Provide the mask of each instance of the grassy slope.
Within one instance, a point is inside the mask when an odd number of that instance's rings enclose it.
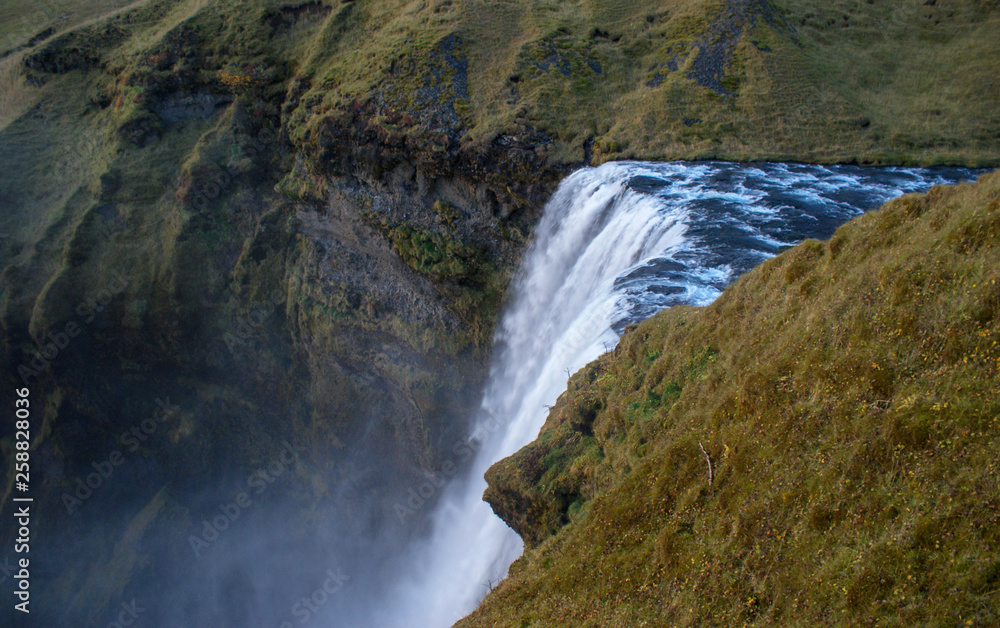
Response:
[[[358,434],[369,433],[397,466],[433,465],[432,439],[447,429],[449,417],[467,417],[471,396],[462,387],[482,373],[493,319],[474,338],[452,318],[448,329],[430,312],[423,321],[383,303],[412,287],[398,259],[381,293],[316,275],[332,266],[296,228],[295,212],[305,207],[273,190],[292,160],[282,141],[280,110],[296,48],[319,26],[308,15],[271,27],[264,10],[283,3],[263,2],[236,16],[227,2],[152,0],[134,10],[17,53],[17,64],[36,55],[63,61],[91,57],[99,60],[69,71],[17,68],[15,87],[26,95],[20,111],[0,110],[0,304],[3,333],[0,349],[9,384],[17,380],[14,369],[32,357],[50,329],[61,329],[67,319],[81,322],[78,309],[109,286],[116,271],[130,282],[95,322],[30,385],[36,398],[52,400],[38,418],[36,446],[53,448],[67,473],[53,481],[37,535],[59,547],[60,535],[71,529],[93,551],[89,558],[61,571],[38,601],[42,611],[55,612],[74,594],[72,609],[100,610],[112,605],[115,591],[92,591],[87,583],[99,573],[127,527],[160,492],[156,480],[136,481],[113,505],[121,514],[107,517],[117,529],[71,524],[58,496],[100,451],[114,447],[120,430],[159,395],[185,408],[171,437],[149,442],[149,456],[171,481],[171,509],[188,496],[192,483],[268,463],[282,439],[310,444],[316,465],[309,468],[300,520],[316,516],[312,504],[332,504],[325,482],[340,484]],[[158,106],[191,94],[220,100],[212,116],[193,115],[172,124],[157,118]],[[146,548],[126,556],[114,586],[143,582]],[[110,412],[102,416],[85,397],[92,391],[107,391]],[[2,458],[13,459],[13,427],[0,435]],[[167,521],[166,530],[182,539],[189,521]],[[0,493],[12,491],[13,475],[4,477]],[[314,206],[322,206],[318,186],[310,191]],[[82,432],[65,428],[80,415]],[[366,497],[384,488],[372,479]],[[365,279],[365,259],[353,275]],[[237,80],[253,70],[250,86]],[[255,144],[262,128],[271,131]]]
[[[490,224],[456,235],[445,212],[428,205],[414,224],[378,224],[403,262],[431,280],[461,324],[396,312],[393,300],[362,301],[370,286],[319,281],[315,254],[288,218],[304,204],[322,207],[343,182],[312,176],[324,166],[315,147],[327,121],[357,114],[360,133],[340,143],[359,155],[390,139],[409,138],[402,151],[450,156],[454,165],[505,135],[517,136],[538,161],[523,160],[519,176],[541,187],[584,159],[643,158],[712,157],[981,164],[998,163],[996,2],[941,0],[930,9],[918,1],[818,2],[779,0],[773,6],[739,0],[508,1],[378,0],[347,2],[164,0],[53,0],[47,3],[7,2],[0,12],[0,130],[0,305],[7,342],[0,349],[13,365],[77,305],[106,286],[111,269],[127,268],[131,286],[109,308],[117,327],[87,329],[111,350],[90,370],[61,355],[55,370],[72,376],[108,368],[140,378],[136,365],[184,369],[243,364],[261,399],[274,399],[295,412],[292,430],[333,448],[360,422],[353,408],[390,415],[394,403],[318,363],[334,353],[360,372],[372,367],[419,416],[437,417],[457,396],[457,377],[436,377],[438,361],[470,373],[483,363],[503,273],[489,268],[467,268],[466,239],[519,240],[524,225]],[[249,434],[273,434],[266,411],[244,413],[235,388],[220,396],[209,385],[178,383],[198,403],[221,399],[227,419],[199,426],[191,458],[210,459],[207,448],[216,444],[249,466],[268,451],[268,438],[251,445],[229,438],[232,425],[246,426]],[[231,361],[217,341],[276,287],[288,288],[287,301]],[[163,102],[193,94],[223,99],[215,115],[169,125],[156,114]],[[282,379],[287,337],[316,350],[304,359],[314,378],[305,404],[300,370]],[[398,424],[396,437],[431,469],[426,424]],[[501,198],[510,176],[483,159],[476,174]],[[194,202],[223,167],[234,177],[206,206]],[[114,429],[90,420],[94,432],[73,442],[107,443]],[[706,74],[699,57],[720,44],[723,62]],[[90,461],[85,447],[66,444],[81,469]],[[276,131],[261,147],[251,145],[262,126]],[[727,90],[719,94],[691,79],[689,71]],[[361,171],[354,182],[364,189],[377,174]],[[369,335],[378,339],[371,348],[354,342]],[[163,460],[176,460],[176,451],[165,446]],[[89,378],[67,389],[94,388]],[[441,287],[442,276],[462,279]]]
[[[416,113],[428,103],[415,103],[413,96],[434,70],[436,45],[449,33],[462,40],[458,55],[467,59],[468,98],[459,96],[454,106],[464,124],[463,147],[488,141],[498,133],[538,129],[554,141],[537,149],[555,162],[580,161],[592,141],[594,161],[627,158],[664,159],[718,157],[738,159],[780,158],[815,161],[997,163],[1000,120],[994,106],[1000,94],[999,52],[1000,11],[995,2],[951,0],[936,3],[838,0],[824,3],[802,0],[677,0],[665,3],[646,0],[585,0],[578,2],[405,1],[382,0],[343,6],[330,20],[332,34],[304,67],[315,101],[301,130],[330,113],[378,94],[385,111],[404,110]],[[451,77],[456,70],[442,67],[437,76]],[[456,95],[443,93],[442,103]]]
[[[1000,172],[974,183],[905,196],[840,228],[828,242],[807,241],[745,275],[709,307],[668,309],[627,333],[614,354],[607,354],[574,376],[537,441],[490,469],[488,498],[535,545],[511,567],[510,575],[461,626],[824,625],[858,622],[882,625],[997,625],[1000,618],[1000,400]],[[711,486],[701,444],[711,458],[714,474]]]
[[[189,137],[168,148],[140,149],[107,132],[145,123],[171,136],[150,109],[165,91],[236,92],[246,110],[283,129],[311,167],[323,169],[315,142],[325,122],[373,101],[354,151],[403,136],[412,139],[404,151],[451,154],[487,145],[500,133],[532,137],[526,149],[557,169],[582,161],[588,149],[593,162],[621,158],[785,158],[797,160],[985,164],[1000,163],[1000,77],[995,60],[1000,57],[1000,11],[994,1],[948,0],[929,6],[914,1],[832,2],[729,0],[523,2],[373,0],[365,3],[308,3],[262,0],[233,7],[204,0],[132,3],[110,0],[69,3],[52,1],[29,11],[23,3],[4,6],[8,56],[0,60],[4,102],[0,115],[0,161],[7,164],[0,190],[3,258],[23,263],[37,242],[36,261],[46,270],[32,273],[36,284],[58,269],[49,242],[65,241],[89,205],[101,171],[118,168],[126,185],[136,185],[128,174],[141,152],[162,152],[154,178],[174,180],[192,147]],[[19,70],[26,59],[57,45],[68,36],[76,36],[54,56],[72,59],[77,51],[102,59],[103,68],[57,75]],[[125,39],[110,41],[102,27],[109,20]],[[517,176],[538,180],[540,168],[531,163]],[[30,47],[35,28],[52,35]],[[490,182],[502,196],[506,180]]]
[[[12,0],[0,6],[0,129],[23,115],[42,98],[41,90],[25,89],[19,69],[26,52],[38,44],[65,33],[143,4],[145,0]]]

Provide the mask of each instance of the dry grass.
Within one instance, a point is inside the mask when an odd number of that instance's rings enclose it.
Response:
[[[385,107],[419,114],[421,106],[412,96],[435,70],[437,44],[450,33],[462,38],[460,53],[468,62],[469,101],[454,104],[466,128],[465,143],[487,142],[498,133],[539,129],[555,140],[541,150],[560,163],[583,160],[585,143],[593,142],[595,161],[629,158],[662,159],[690,158],[785,159],[820,161],[992,164],[1000,162],[1000,118],[994,105],[999,97],[1000,12],[976,2],[951,2],[946,7],[882,0],[866,3],[844,0],[819,5],[805,0],[779,0],[762,11],[759,4],[702,0],[662,3],[640,0],[561,2],[411,2],[385,0],[340,7],[328,18],[326,39],[317,39],[302,72],[314,80],[314,92],[331,114],[377,95]],[[733,45],[720,70],[729,94],[720,94],[700,85],[688,75],[705,44],[728,40]],[[706,35],[724,22],[730,28]],[[726,6],[749,6],[732,14]]]
[[[31,89],[25,84],[20,65],[25,53],[16,53],[0,60],[0,130],[22,115],[34,104],[38,101],[40,91]]]
[[[0,53],[25,45],[33,37],[49,29],[53,31],[51,37],[106,18],[144,3],[148,0],[11,0],[0,5]]]
[[[518,484],[506,461],[491,470],[491,480],[543,503],[559,503],[546,486],[574,486],[585,503],[568,525],[517,560],[509,576],[461,626],[589,626],[890,625],[997,625],[1000,605],[1000,403],[995,394],[1000,381],[1000,171],[969,184],[903,197],[840,228],[829,242],[808,241],[747,274],[707,308],[675,308],[655,316],[624,337],[618,349],[577,374],[552,413],[541,438],[526,449],[558,471],[535,485]],[[599,445],[602,454],[575,458],[582,437]],[[709,487],[700,442],[713,460],[715,476]],[[600,410],[581,426],[580,401]]]

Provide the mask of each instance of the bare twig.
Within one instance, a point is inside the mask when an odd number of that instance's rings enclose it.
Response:
[[[877,400],[871,404],[870,408],[877,410],[887,410],[891,404],[891,400]]]
[[[711,460],[709,455],[700,442],[699,443],[699,447],[704,455],[708,466],[708,483],[710,487],[713,482],[713,469]]]

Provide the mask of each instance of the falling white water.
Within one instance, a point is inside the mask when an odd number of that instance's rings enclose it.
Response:
[[[496,356],[478,416],[473,419],[470,444],[475,453],[468,477],[448,484],[433,515],[431,536],[411,549],[384,605],[374,611],[373,627],[446,627],[473,610],[490,585],[506,575],[508,566],[522,551],[521,540],[481,501],[486,485],[483,475],[490,465],[533,440],[572,373],[615,345],[622,326],[675,303],[705,304],[713,300],[729,281],[781,248],[807,237],[828,237],[838,224],[896,195],[967,175],[968,170],[945,174],[921,169],[881,169],[763,164],[663,164],[615,163],[576,172],[564,181],[546,207],[515,284],[511,304],[496,335]]]
[[[486,591],[485,585],[501,578],[522,549],[520,538],[498,518],[481,498],[486,486],[483,474],[497,460],[511,454],[535,437],[546,417],[546,406],[553,404],[566,387],[567,373],[577,370],[616,343],[617,336],[610,327],[620,312],[620,297],[614,289],[615,279],[626,270],[683,243],[685,227],[681,210],[665,213],[660,203],[626,188],[626,177],[611,177],[606,168],[580,171],[563,183],[549,203],[536,231],[536,238],[522,264],[524,271],[515,284],[512,303],[495,338],[498,352],[473,433],[473,444],[477,449],[469,481],[450,486],[435,513],[433,535],[415,560],[419,567],[410,582],[402,584],[401,595],[406,617],[399,618],[389,611],[378,625],[447,626],[471,611]]]

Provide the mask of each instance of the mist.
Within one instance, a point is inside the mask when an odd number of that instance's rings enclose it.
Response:
[[[46,522],[31,541],[32,612],[22,625],[45,626],[381,627],[448,626],[470,612],[522,552],[521,540],[482,501],[487,468],[534,439],[571,373],[614,346],[628,325],[674,304],[709,304],[736,276],[806,237],[829,238],[836,226],[894,196],[973,175],[971,171],[804,166],[779,164],[611,163],[568,176],[549,201],[517,275],[495,336],[491,367],[481,387],[457,389],[448,409],[465,408],[469,413],[433,443],[436,455],[429,461],[406,455],[397,443],[400,424],[392,414],[370,412],[340,439],[301,441],[295,426],[314,415],[279,402],[261,411],[254,427],[241,424],[239,395],[263,402],[260,379],[246,364],[287,352],[287,325],[280,292],[263,308],[251,304],[248,312],[262,312],[248,342],[226,351],[216,347],[215,369],[192,372],[165,363],[152,377],[137,378],[128,368],[97,360],[123,331],[115,327],[116,294],[44,372],[29,381],[33,398],[44,399],[48,378],[61,378],[69,395],[53,400],[32,419],[53,433],[34,451],[37,479],[49,497],[34,502],[33,516]],[[349,414],[394,392],[373,381],[371,391],[356,392]],[[183,437],[197,425],[213,425],[214,441],[195,445]],[[93,444],[67,464],[58,453],[63,442],[81,441]],[[1,576],[11,583],[14,556],[0,556]],[[309,378],[289,359],[284,376]],[[191,383],[216,385],[216,398]],[[14,362],[29,365],[34,356],[22,355]],[[294,394],[309,395],[304,384]]]

